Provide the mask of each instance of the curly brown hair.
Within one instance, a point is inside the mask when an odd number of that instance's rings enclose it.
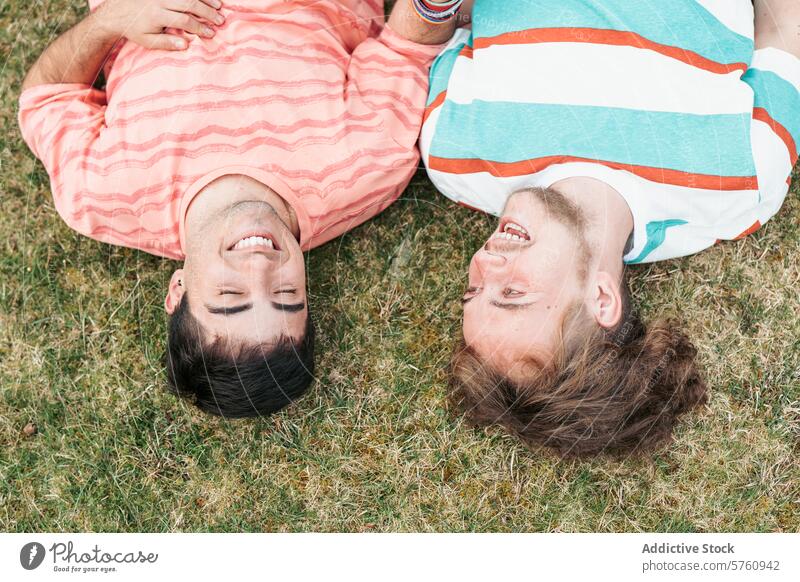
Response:
[[[669,441],[679,416],[707,402],[707,390],[696,364],[696,349],[674,320],[660,320],[646,327],[632,308],[627,280],[625,276],[621,283],[624,311],[620,324],[610,332],[593,323],[578,303],[569,310],[562,325],[562,346],[550,365],[540,369],[523,384],[515,383],[490,367],[461,339],[451,359],[451,399],[474,426],[500,425],[531,448],[547,447],[563,457],[585,457],[601,454],[616,456],[641,454],[655,449]]]

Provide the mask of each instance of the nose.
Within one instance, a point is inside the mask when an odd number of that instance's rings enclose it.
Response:
[[[491,251],[487,245],[478,252],[475,257],[476,262],[479,269],[484,272],[489,270],[502,268],[507,262],[507,258],[503,255]]]
[[[520,243],[498,239],[491,237],[485,244],[483,248],[487,251],[496,255],[506,256],[519,253],[523,247]]]
[[[273,250],[269,251],[263,250],[255,250],[248,252],[239,254],[232,257],[233,264],[237,266],[235,267],[244,271],[268,268],[282,264],[284,261],[283,253]]]
[[[273,256],[268,253],[252,253],[242,258],[233,265],[234,270],[256,287],[266,287],[274,276],[274,272],[280,268],[281,264],[279,257]]]

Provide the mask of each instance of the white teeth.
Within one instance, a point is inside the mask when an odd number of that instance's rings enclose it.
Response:
[[[504,231],[511,229],[518,231],[526,235],[528,234],[527,230],[515,223],[509,223],[504,226]]]
[[[256,236],[251,236],[241,240],[233,246],[233,250],[238,250],[251,247],[258,246],[266,246],[270,248],[275,248],[272,240],[264,237]]]
[[[493,238],[511,241],[521,242],[526,240],[518,235],[504,232],[498,232],[493,235]]]

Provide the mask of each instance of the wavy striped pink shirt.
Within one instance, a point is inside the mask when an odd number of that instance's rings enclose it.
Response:
[[[82,84],[42,85],[25,90],[20,99],[19,121],[25,140],[49,172],[56,209],[70,227],[94,239],[176,259],[183,259],[183,219],[190,201],[208,183],[225,174],[245,174],[267,185],[292,205],[299,219],[303,249],[325,243],[378,214],[400,195],[418,166],[417,140],[428,89],[428,66],[442,47],[417,45],[383,26],[383,0],[231,0],[222,8],[227,20],[212,40],[195,38],[184,52],[151,51],[129,42],[124,43],[107,69],[105,92]]]

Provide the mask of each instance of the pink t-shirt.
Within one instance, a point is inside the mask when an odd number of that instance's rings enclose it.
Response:
[[[429,65],[442,47],[418,45],[383,27],[383,0],[239,0],[224,3],[225,22],[212,40],[193,38],[186,52],[150,51],[128,41],[121,46],[108,70],[106,91],[81,84],[57,84],[32,87],[21,95],[19,119],[24,139],[49,172],[56,209],[70,227],[94,239],[176,259],[184,258],[183,220],[190,201],[205,185],[225,174],[245,174],[267,185],[293,206],[299,220],[302,246],[305,250],[331,240],[381,212],[399,196],[418,167],[416,144],[427,94]]]

